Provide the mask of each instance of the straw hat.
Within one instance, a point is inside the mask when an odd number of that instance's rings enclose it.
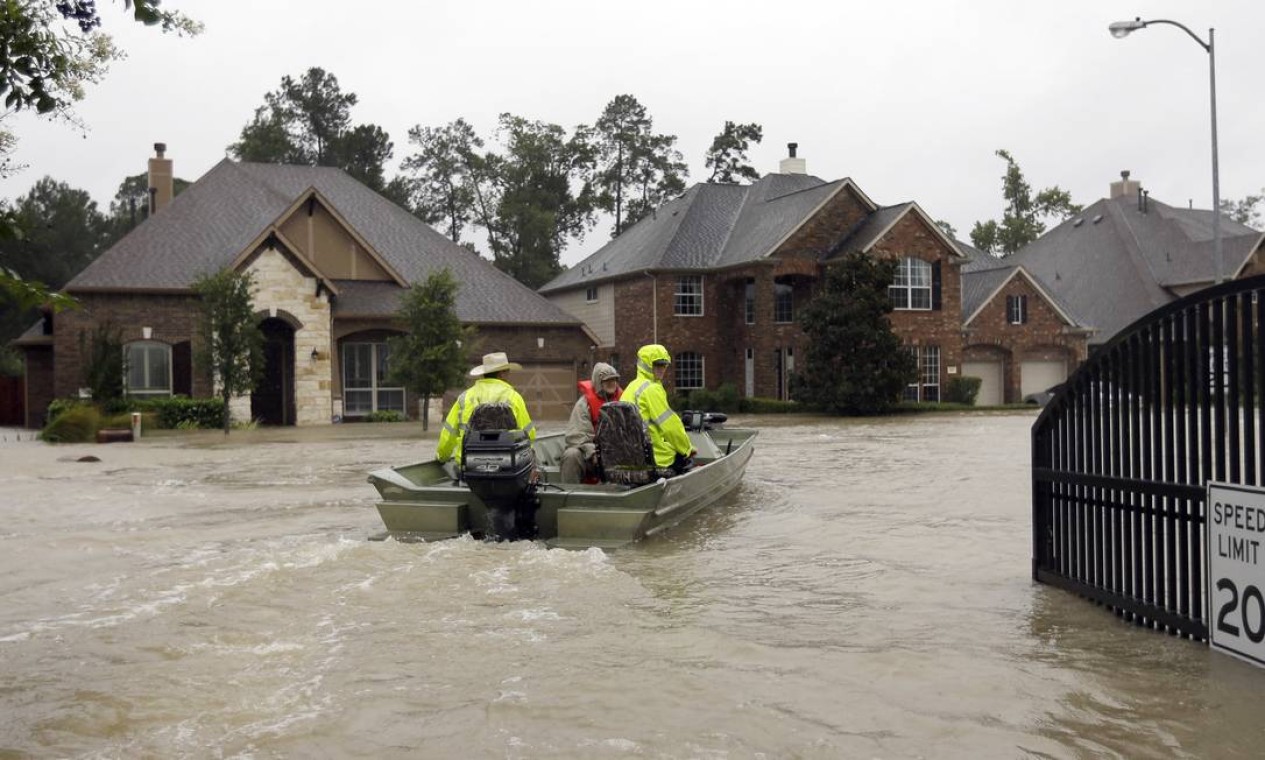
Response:
[[[482,364],[471,369],[468,375],[475,377],[506,370],[515,370],[522,369],[522,365],[509,361],[505,352],[495,352],[484,355]]]

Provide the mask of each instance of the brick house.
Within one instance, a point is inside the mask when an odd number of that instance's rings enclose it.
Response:
[[[192,347],[197,330],[197,301],[189,287],[198,277],[226,268],[255,273],[254,304],[265,339],[265,378],[253,392],[233,401],[234,416],[272,424],[307,425],[361,417],[379,409],[417,414],[417,403],[404,389],[387,386],[383,370],[389,360],[386,338],[403,330],[394,317],[400,297],[409,286],[446,266],[461,284],[455,309],[463,322],[479,330],[467,357],[473,366],[484,351],[502,350],[525,367],[512,378],[537,418],[564,418],[575,397],[575,379],[587,367],[595,337],[580,321],[336,168],[221,162],[173,200],[171,164],[160,143],[150,163],[152,215],[66,285],[82,308],[49,315],[13,343],[25,353],[28,427],[38,427],[51,399],[76,395],[82,383],[80,344],[100,324],[120,329],[128,356],[126,388],[130,396],[212,395],[210,372],[197,366]]]
[[[1119,180],[1110,183],[1109,196],[1096,201],[1008,258],[1007,263],[1020,266],[1094,331],[1088,343],[1091,350],[1103,344],[1143,315],[1218,281],[1218,265],[1214,251],[1212,210],[1174,207],[1152,199],[1137,180],[1131,180],[1126,170]],[[1265,273],[1265,234],[1223,216],[1220,220],[1222,239],[1221,279],[1229,280]]]
[[[1036,333],[1048,328],[1042,323],[1024,321],[1012,327],[990,317],[993,301],[1005,302],[1010,290],[977,290],[988,297],[966,312],[963,299],[972,255],[943,232],[915,202],[879,207],[850,178],[828,182],[808,174],[793,145],[778,171],[748,186],[706,183],[697,184],[540,289],[540,293],[587,324],[598,337],[597,354],[628,371],[638,346],[651,342],[663,343],[673,352],[675,389],[714,388],[732,382],[743,395],[784,399],[789,397],[789,380],[807,340],[795,320],[796,309],[810,299],[825,267],[852,251],[898,261],[897,275],[889,290],[895,309],[890,316],[892,329],[918,358],[919,379],[906,390],[906,399],[938,401],[949,378],[961,374],[968,348],[1006,346],[1022,333],[1042,357],[1059,351],[1066,366],[1084,355],[1084,331],[1073,324],[1061,340],[1051,342]],[[1033,288],[1033,301],[1045,299],[1046,292]],[[1045,307],[1034,303],[1033,314],[1045,316]],[[1006,391],[1005,399],[1018,401],[1018,391]],[[963,322],[973,316],[969,331]]]

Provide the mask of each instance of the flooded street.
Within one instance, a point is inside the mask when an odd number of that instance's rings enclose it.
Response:
[[[381,529],[367,470],[428,457],[434,446],[413,426],[369,425],[156,438],[109,446],[0,443],[0,757],[902,758],[1257,757],[1265,740],[1265,673],[1198,644],[1131,627],[1095,605],[1030,581],[1029,431],[1035,412],[866,419],[734,418],[762,429],[742,488],[716,506],[652,541],[618,552],[549,550],[533,543],[493,545],[465,539],[429,544],[366,541]]]

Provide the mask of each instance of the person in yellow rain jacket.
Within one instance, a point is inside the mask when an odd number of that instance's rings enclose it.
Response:
[[[454,458],[458,469],[461,463],[462,440],[474,411],[480,404],[501,402],[508,403],[520,428],[534,442],[536,435],[535,427],[522,396],[500,376],[509,371],[522,368],[520,364],[509,361],[505,352],[484,354],[482,364],[471,369],[469,375],[480,379],[460,394],[448,413],[439,436],[435,458],[442,463]]]
[[[664,345],[650,344],[638,349],[637,376],[623,391],[622,400],[634,403],[638,408],[641,417],[647,424],[657,467],[661,469],[672,469],[679,475],[689,469],[691,457],[696,453],[680,418],[669,406],[662,379],[671,364],[671,357]]]

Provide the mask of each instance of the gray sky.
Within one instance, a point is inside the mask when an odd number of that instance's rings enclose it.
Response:
[[[393,138],[396,162],[411,153],[406,130],[415,125],[438,126],[463,116],[488,138],[501,111],[571,127],[593,122],[614,95],[631,93],[649,110],[658,132],[676,135],[693,183],[705,180],[704,152],[726,120],[761,123],[766,138],[749,155],[760,172],[775,171],[788,141],[798,142],[809,172],[828,180],[849,176],[880,205],[916,200],[932,217],[950,222],[965,240],[974,221],[1000,217],[1002,162],[993,151],[1010,149],[1034,190],[1058,184],[1084,205],[1102,197],[1123,168],[1164,203],[1211,208],[1209,56],[1179,28],[1155,25],[1118,41],[1106,32],[1110,21],[1141,17],[1179,20],[1205,39],[1215,26],[1222,198],[1240,198],[1265,186],[1265,98],[1261,98],[1259,40],[1265,29],[1265,1],[1234,0],[1199,3],[1102,0],[906,0],[891,3],[656,0],[617,4],[595,0],[457,0],[355,3],[318,0],[164,0],[205,24],[204,34],[187,40],[136,25],[122,14],[118,0],[101,3],[106,29],[128,53],[77,108],[88,132],[22,115],[8,121],[21,140],[16,158],[30,168],[0,183],[0,197],[15,198],[45,174],[90,192],[104,211],[123,177],[143,171],[155,141],[166,142],[178,176],[192,181],[213,167],[280,79],[320,65],[359,97],[352,121],[381,125]],[[609,239],[606,221],[562,256],[572,264]]]

